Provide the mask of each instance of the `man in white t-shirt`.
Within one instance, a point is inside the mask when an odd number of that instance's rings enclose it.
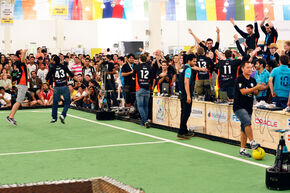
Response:
[[[27,64],[29,78],[28,76],[29,79],[31,76],[31,72],[34,71],[36,72],[37,68],[37,67],[35,63],[35,57],[33,56],[32,55],[29,59],[29,64]]]
[[[48,72],[48,70],[46,69],[44,64],[42,64],[44,63],[40,64],[40,68],[37,73],[37,76],[41,79],[42,83],[45,83],[46,81],[46,76]]]
[[[5,91],[4,87],[0,87],[0,108],[6,108],[11,107],[11,95],[5,92]]]

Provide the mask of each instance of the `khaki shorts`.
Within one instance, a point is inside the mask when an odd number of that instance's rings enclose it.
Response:
[[[28,87],[25,85],[17,85],[17,89],[18,89],[17,93],[17,97],[16,102],[18,102],[22,104],[24,100]]]

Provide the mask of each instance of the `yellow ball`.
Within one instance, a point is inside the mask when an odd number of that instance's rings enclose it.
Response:
[[[254,150],[253,149],[252,156],[253,158],[257,160],[262,160],[264,158],[265,154],[265,152],[263,148],[260,147],[258,148]]]

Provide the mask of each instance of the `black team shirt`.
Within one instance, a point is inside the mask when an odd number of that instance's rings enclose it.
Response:
[[[132,67],[131,67],[129,63],[127,63],[123,65],[121,69],[122,74],[123,73],[127,73],[132,71],[134,66],[133,64]],[[131,74],[127,76],[124,76],[124,83],[125,85],[129,85],[132,86],[133,84],[133,78],[132,80],[133,75]]]
[[[200,47],[204,48],[204,49],[206,53],[210,51],[212,51],[214,55],[213,62],[216,63],[217,61],[217,56],[215,52],[215,51],[219,49],[219,42],[216,42],[214,46],[215,47],[213,47],[210,49],[201,42],[199,44]]]
[[[56,64],[51,66],[48,73],[46,77],[46,80],[53,80],[55,84],[55,87],[60,87],[67,86],[68,84],[68,79],[67,75],[68,73],[71,78],[75,77],[74,76],[74,74],[69,70],[67,66],[60,64]]]
[[[254,24],[254,32],[251,36],[247,33],[246,33],[239,29],[237,25],[234,26],[234,27],[239,34],[245,39],[246,39],[246,43],[248,47],[246,50],[249,49],[254,49],[252,50],[256,49],[257,43],[260,36],[258,29],[258,25],[256,21]]]
[[[136,83],[136,91],[140,90],[141,88],[149,91],[152,83],[153,77],[153,75],[152,70],[150,65],[146,63],[142,63],[135,66],[133,75],[135,79]]]
[[[214,68],[214,64],[212,60],[209,58],[205,56],[198,56],[197,59],[197,66],[201,68],[205,68],[208,69],[208,72],[206,72],[198,71],[196,74],[196,80],[204,80],[211,79],[211,74]]]
[[[228,59],[226,60],[220,60],[218,64],[217,63],[218,79],[218,86],[219,88],[234,87],[236,76],[237,70],[241,63],[241,60],[232,60]]]
[[[246,79],[242,73],[237,79],[235,83],[235,91],[233,108],[234,112],[240,109],[246,109],[249,114],[253,114],[252,113],[254,94],[252,93],[244,95],[241,94],[240,89],[247,89],[255,87],[257,84],[255,79],[251,77],[249,78],[251,79]]]

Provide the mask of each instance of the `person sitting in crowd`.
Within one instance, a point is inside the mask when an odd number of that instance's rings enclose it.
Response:
[[[31,78],[29,78],[29,90],[32,97],[35,97],[40,90],[41,90],[42,85],[42,81],[38,76],[37,78],[36,71],[32,71],[31,74]]]
[[[90,66],[90,60],[91,59],[87,58],[85,60],[84,66],[82,70],[82,73],[84,77],[88,75],[90,76],[90,78],[94,79],[96,75],[95,70],[93,66]]]
[[[6,92],[4,87],[0,87],[0,108],[7,108],[11,107],[11,94],[10,94]]]
[[[97,90],[93,87],[88,87],[88,94],[84,97],[83,102],[84,102],[83,107],[86,108],[91,109],[95,109],[96,106],[95,106],[97,102]]]
[[[2,74],[4,75],[0,75],[1,77],[0,83],[0,87],[4,87],[5,91],[6,92],[10,93],[10,91],[12,88],[12,83],[10,78],[10,74],[8,79],[8,75],[6,74]]]
[[[40,101],[38,102],[40,105],[47,106],[51,106],[53,102],[53,91],[49,89],[49,87],[47,83],[45,83],[42,85],[42,89],[40,93]]]

